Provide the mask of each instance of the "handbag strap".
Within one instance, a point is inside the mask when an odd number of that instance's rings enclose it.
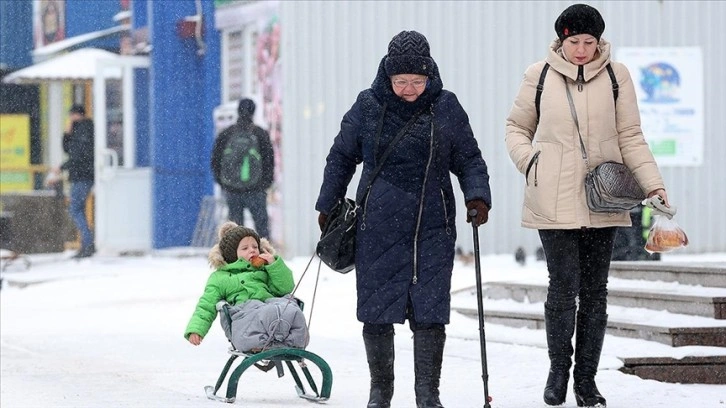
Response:
[[[413,125],[424,110],[424,108],[412,116],[407,123],[399,131],[394,138],[388,145],[386,149],[378,161],[377,165],[371,173],[365,191],[364,197],[367,197],[374,181],[380,172],[386,160],[392,152],[394,147],[403,137],[411,126]],[[382,130],[386,105],[384,105],[384,110],[377,130],[376,141],[376,149]],[[361,225],[361,229],[365,229],[365,202],[363,205],[363,213]]]
[[[563,73],[563,80],[564,78],[566,92],[570,109],[578,134],[582,155],[582,157],[585,162],[588,172],[590,171],[590,167],[588,158],[586,150],[581,134],[580,130],[579,123],[571,92],[568,85],[566,76]]]
[[[399,131],[394,138],[389,144],[384,152],[381,156],[376,166],[372,172],[367,185],[366,190],[370,188],[373,182],[382,169],[385,162],[393,150],[393,147],[401,140],[408,130],[423,112],[423,110],[416,113]],[[384,120],[383,115],[385,115],[386,105],[384,105],[384,110],[377,130],[376,141],[376,147],[378,144],[378,140],[381,134]]]

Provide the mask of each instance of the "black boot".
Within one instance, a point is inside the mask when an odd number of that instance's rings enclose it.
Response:
[[[439,399],[439,388],[440,378],[446,334],[443,329],[414,330],[414,353],[415,375],[415,391],[417,408],[443,408]]]
[[[369,400],[366,408],[390,408],[394,389],[394,331],[379,335],[374,335],[363,333],[363,336],[371,380]]]
[[[594,380],[598,367],[603,343],[607,325],[607,315],[588,316],[578,312],[577,321],[577,332],[575,352],[574,384],[573,388],[578,407],[606,407],[606,401],[597,388]]]
[[[569,370],[572,364],[571,359],[573,353],[572,338],[575,327],[575,308],[563,311],[554,310],[545,305],[545,325],[547,338],[548,352],[550,360],[550,368],[544,392],[544,402],[548,405],[560,405],[565,402],[569,377]]]
[[[74,259],[78,259],[90,257],[96,252],[95,247],[96,246],[92,243],[87,246],[79,248],[81,249],[77,253],[71,257]]]

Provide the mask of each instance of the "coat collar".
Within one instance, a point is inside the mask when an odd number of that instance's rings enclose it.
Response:
[[[578,66],[566,60],[563,55],[561,43],[559,39],[555,39],[550,46],[548,55],[545,60],[553,68],[560,73],[575,81],[577,78]],[[598,45],[599,53],[594,60],[584,66],[584,81],[587,82],[596,76],[605,69],[606,65],[611,62],[610,54],[611,46],[608,41],[601,39]]]

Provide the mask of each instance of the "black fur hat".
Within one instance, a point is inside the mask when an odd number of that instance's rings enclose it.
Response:
[[[433,72],[433,60],[430,55],[430,49],[428,41],[424,35],[416,31],[403,31],[392,38],[389,44],[387,56],[385,60],[385,69],[388,76],[403,74],[417,74],[431,76]]]
[[[219,248],[223,258],[226,263],[232,263],[238,261],[237,249],[241,240],[246,237],[251,236],[257,241],[258,247],[260,246],[260,237],[255,230],[242,226],[237,225],[233,222],[227,222],[220,227],[219,236],[220,234]]]
[[[564,10],[556,20],[554,26],[556,33],[561,41],[573,35],[586,34],[590,34],[599,41],[602,34],[605,28],[605,23],[601,15],[597,9],[585,4],[574,4]]]

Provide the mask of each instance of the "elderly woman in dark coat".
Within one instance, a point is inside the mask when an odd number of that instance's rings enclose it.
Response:
[[[442,407],[438,391],[445,338],[445,327],[450,317],[450,291],[456,239],[455,202],[450,173],[456,174],[468,210],[476,209],[476,215],[466,219],[480,226],[487,221],[491,200],[487,168],[472,132],[467,115],[454,94],[444,89],[437,66],[431,57],[426,37],[415,31],[403,31],[391,39],[387,55],[382,59],[371,88],[362,91],[342,121],[341,128],[328,155],[321,190],[316,205],[321,229],[331,210],[344,195],[359,163],[364,165],[356,197],[359,206],[357,232],[356,266],[357,288],[357,318],[364,323],[363,335],[371,379],[371,386],[368,407],[389,407],[393,392],[394,368],[394,323],[403,323],[407,318],[414,335],[415,387],[417,407]],[[367,189],[371,173],[400,131],[405,133],[395,144],[372,185]]]

